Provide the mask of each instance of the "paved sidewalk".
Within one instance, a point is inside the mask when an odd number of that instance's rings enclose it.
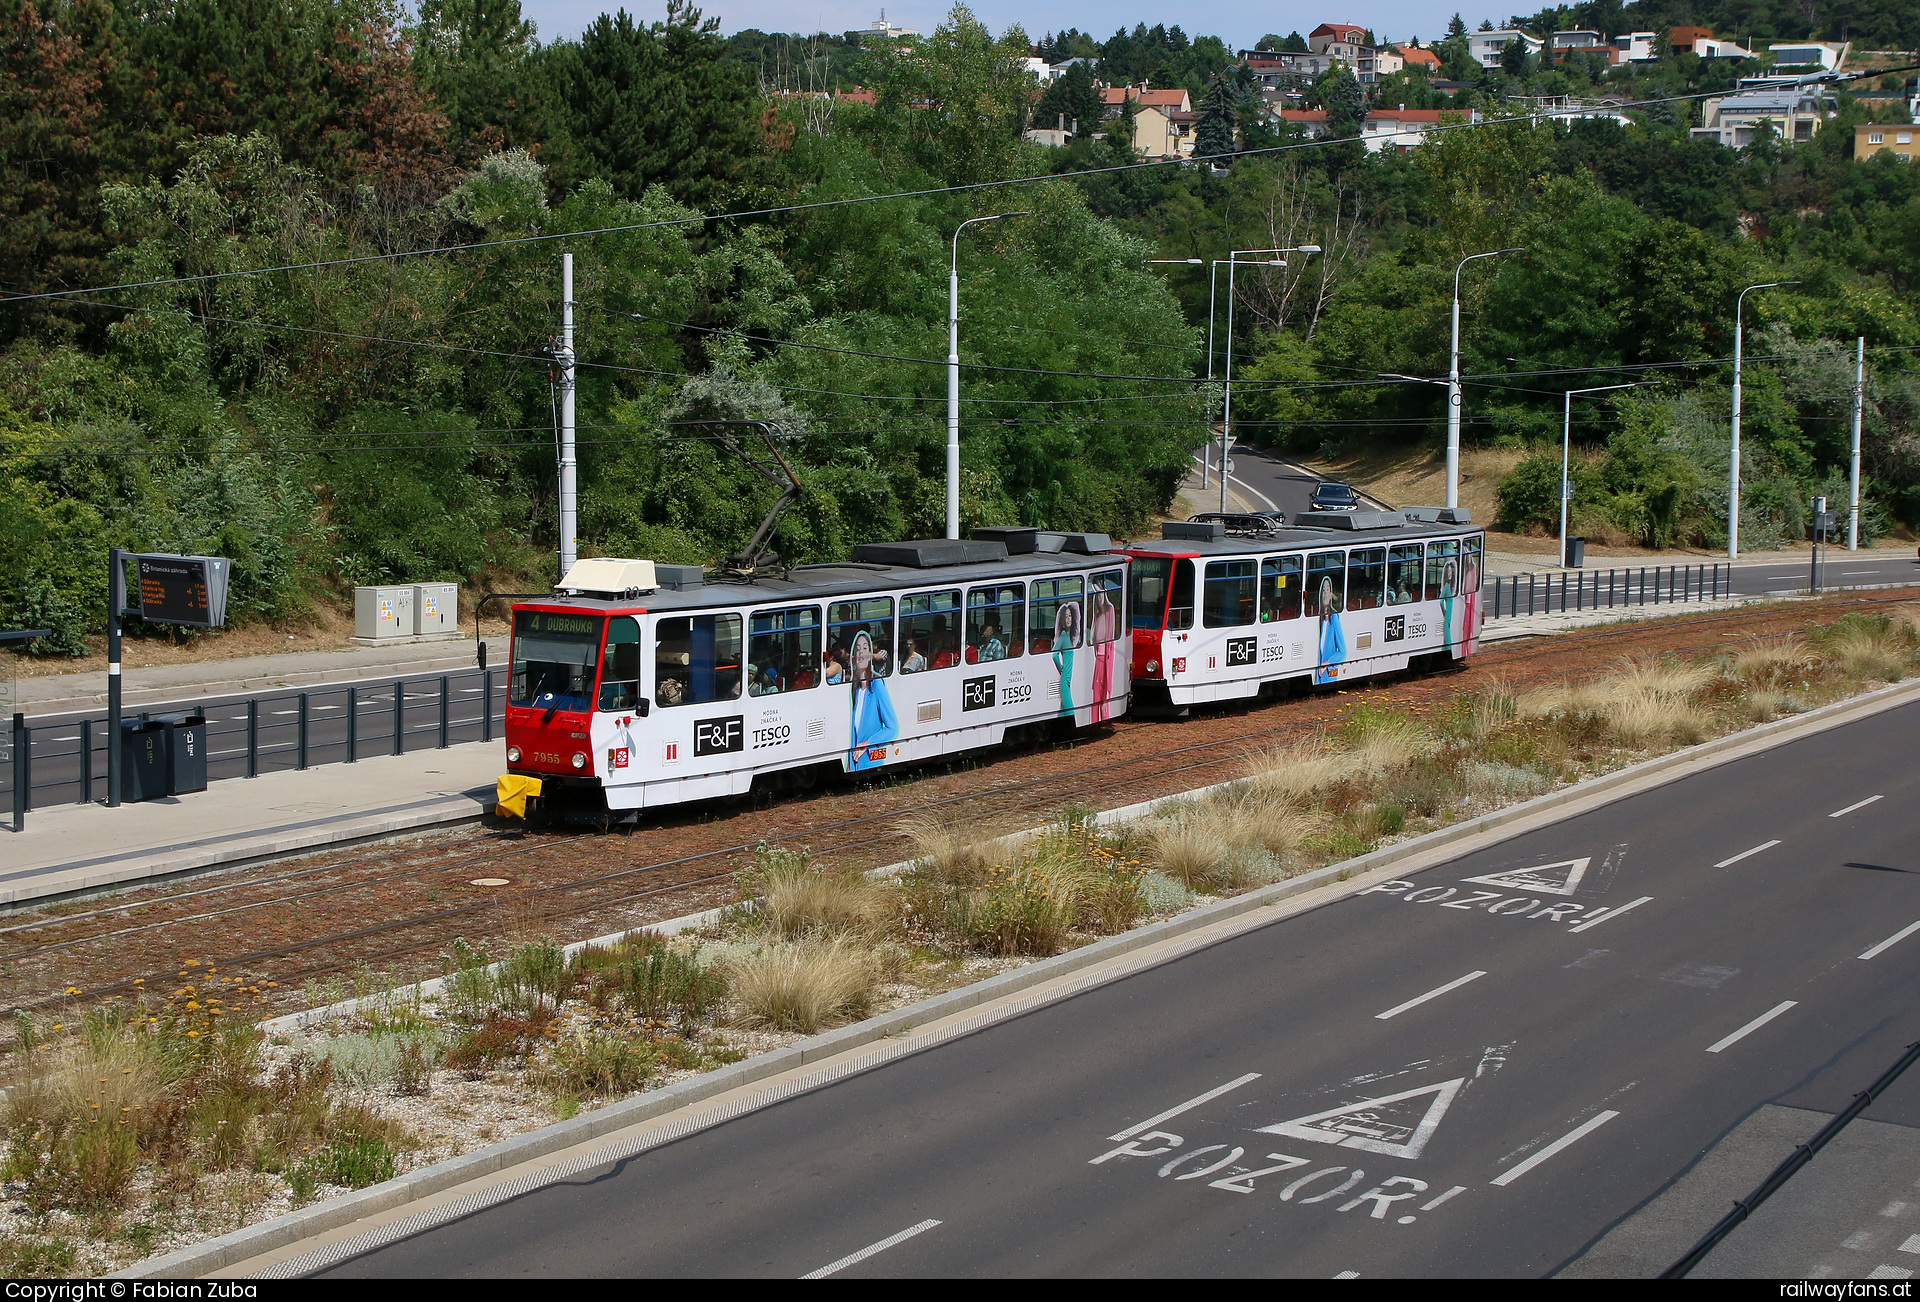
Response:
[[[456,671],[476,667],[476,647],[472,638],[454,641],[271,654],[126,670],[123,682],[123,699],[129,710],[201,696],[248,694],[278,689]],[[94,672],[15,678],[13,708],[37,716],[71,711],[104,709],[107,699],[107,674]],[[508,649],[505,635],[487,638],[490,665],[503,665]]]
[[[1802,597],[1788,598],[1761,596],[1742,596],[1716,600],[1667,603],[1545,613],[1483,620],[1480,645],[1521,637],[1544,636],[1584,628],[1628,621],[1684,617],[1738,608],[1767,601],[1810,599]]]
[[[108,809],[102,804],[56,806],[28,813],[25,832],[0,831],[0,909],[36,899],[133,884],[175,874],[264,859],[477,819],[493,805],[495,779],[504,768],[503,745],[496,741],[437,749],[212,783],[206,792]]]

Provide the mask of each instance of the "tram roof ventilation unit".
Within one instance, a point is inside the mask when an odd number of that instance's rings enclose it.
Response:
[[[1470,509],[1462,507],[1407,507],[1402,513],[1409,522],[1425,523],[1468,524],[1472,522]]]
[[[659,586],[654,561],[617,558],[589,558],[576,561],[556,587],[556,592],[570,592],[618,597],[656,590]]]
[[[704,584],[704,569],[697,565],[680,565],[656,564],[654,568],[660,587],[672,591],[686,591],[700,589]]]
[[[853,548],[849,559],[855,562],[922,569],[1006,560],[1009,554],[1008,546],[1000,540],[971,539],[965,540],[932,539],[860,544]]]
[[[1308,512],[1295,516],[1295,524],[1305,526],[1354,531],[1405,527],[1410,518],[1402,513],[1374,511],[1330,512]]]
[[[998,541],[1004,544],[1009,556],[1031,554],[1037,550],[1039,529],[1033,527],[1017,526],[978,526],[971,531],[971,538],[978,541]]]
[[[1049,531],[1040,531],[1037,536],[1037,550],[1043,553],[1058,553],[1063,552],[1081,555],[1099,555],[1113,550],[1111,539],[1108,534]]]
[[[1223,541],[1228,533],[1225,520],[1209,520],[1163,523],[1161,529],[1163,540],[1212,542]]]

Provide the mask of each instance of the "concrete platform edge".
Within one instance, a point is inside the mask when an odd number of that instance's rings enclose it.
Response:
[[[381,1184],[129,1266],[107,1278],[182,1278],[216,1270],[425,1197],[512,1164],[532,1160],[784,1071],[907,1031],[945,1015],[971,1008],[1115,957],[1265,907],[1289,897],[1399,862],[1529,817],[1592,798],[1602,806],[1638,780],[1684,764],[1715,765],[1775,745],[1802,732],[1816,732],[1920,697],[1920,680],[1909,680],[1788,718],[1657,757],[1410,840],[1041,961],[681,1083],[508,1139]]]

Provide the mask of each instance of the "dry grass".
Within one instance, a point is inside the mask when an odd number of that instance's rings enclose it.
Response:
[[[763,874],[759,909],[769,936],[793,941],[810,934],[867,936],[875,933],[881,924],[881,888],[857,870],[831,870],[798,858]]]
[[[880,974],[873,953],[849,936],[767,944],[729,962],[732,991],[741,1024],[810,1034],[836,1020],[864,1017]]]
[[[1796,678],[1803,674],[1813,658],[1803,638],[1790,634],[1782,637],[1750,640],[1734,652],[1728,666],[1729,675],[1743,683],[1771,686],[1789,678]]]
[[[930,814],[919,814],[901,821],[895,826],[911,842],[916,873],[943,886],[976,885],[984,881],[992,861],[983,844],[987,839],[978,830],[944,821]]]

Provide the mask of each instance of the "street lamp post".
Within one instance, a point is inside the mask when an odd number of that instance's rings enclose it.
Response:
[[[1458,507],[1459,462],[1462,400],[1459,369],[1460,347],[1460,278],[1465,265],[1473,260],[1526,251],[1522,248],[1511,248],[1466,256],[1456,267],[1451,313],[1451,341],[1448,386],[1448,422],[1446,507]]]
[[[946,536],[950,539],[959,539],[959,456],[960,442],[958,329],[959,325],[959,284],[957,268],[958,239],[966,226],[1030,214],[1023,212],[1013,212],[968,219],[957,226],[952,239],[952,258],[950,266],[948,383],[948,421],[946,459]]]
[[[1742,290],[1736,300],[1736,328],[1732,396],[1730,476],[1728,520],[1728,556],[1730,560],[1738,558],[1739,511],[1741,488],[1741,427],[1742,405],[1743,305],[1745,295],[1756,290],[1800,283],[1795,281],[1756,284]]]
[[[1229,258],[1224,260],[1229,269],[1229,306],[1226,333],[1225,385],[1223,403],[1220,475],[1220,512],[1227,514],[1229,481],[1228,460],[1232,440],[1231,431],[1231,394],[1234,330],[1234,273],[1238,265],[1260,265],[1283,268],[1288,265],[1284,259],[1270,257],[1258,261],[1244,262],[1236,261],[1243,255],[1272,255],[1297,252],[1311,255],[1321,252],[1321,246],[1311,244],[1289,248],[1230,250]]]
[[[1570,453],[1571,398],[1577,395],[1637,387],[1630,383],[1571,390],[1566,392],[1563,428],[1563,445],[1562,474],[1560,480],[1560,516],[1559,531],[1561,568],[1567,568],[1570,564],[1568,552],[1569,505],[1571,496],[1569,475]]]
[[[1213,320],[1214,291],[1217,284],[1217,260],[1212,266],[1210,275],[1207,380],[1211,382],[1213,375],[1213,355],[1214,351]],[[1206,265],[1206,260],[1198,258],[1184,259],[1149,259],[1143,261],[1143,265],[1178,265],[1197,266]],[[1203,469],[1203,489],[1209,485],[1211,468],[1207,452],[1207,443],[1203,441],[1202,465]]]

